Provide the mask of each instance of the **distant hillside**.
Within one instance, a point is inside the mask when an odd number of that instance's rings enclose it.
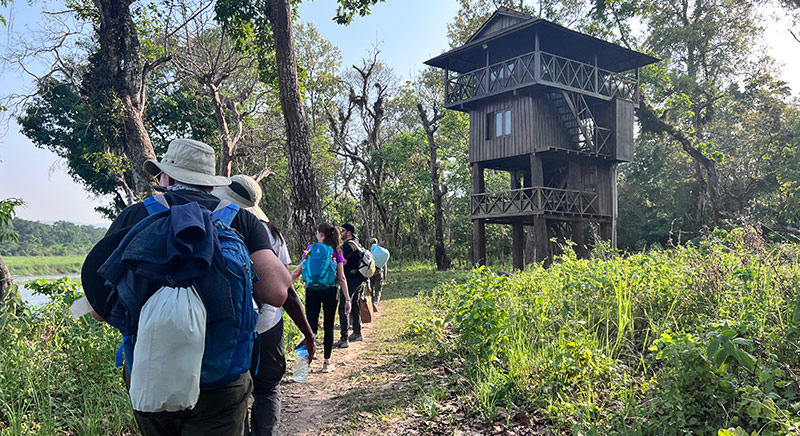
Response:
[[[88,225],[77,225],[69,222],[59,221],[52,224],[45,224],[40,222],[14,218],[10,230],[16,232],[18,236],[18,241],[0,241],[0,255],[7,256],[46,256],[85,255],[105,233],[106,229]]]

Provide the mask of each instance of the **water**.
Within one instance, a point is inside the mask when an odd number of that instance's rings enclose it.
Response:
[[[44,305],[49,301],[49,297],[39,294],[34,293],[33,291],[25,287],[24,284],[20,284],[18,283],[32,281],[39,278],[48,279],[56,279],[64,277],[68,277],[72,279],[81,277],[77,274],[71,275],[55,275],[33,276],[24,276],[14,277],[14,281],[19,284],[18,291],[23,301],[24,301],[36,307]]]
[[[305,345],[296,350],[296,356],[293,373],[293,380],[296,382],[306,382],[308,375],[309,362],[308,359],[308,352]]]

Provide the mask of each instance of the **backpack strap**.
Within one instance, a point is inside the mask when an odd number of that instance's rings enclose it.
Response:
[[[164,194],[159,194],[146,198],[143,202],[147,210],[149,215],[152,215],[169,209],[170,206],[165,197]]]
[[[238,212],[240,208],[238,205],[234,204],[227,200],[221,200],[216,207],[212,212],[212,220],[219,220],[227,226],[230,226],[232,221]]]

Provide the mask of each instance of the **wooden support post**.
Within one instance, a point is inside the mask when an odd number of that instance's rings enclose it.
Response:
[[[541,56],[539,34],[538,30],[539,29],[535,30],[534,43],[534,82],[541,82]]]
[[[617,248],[617,237],[616,228],[618,216],[618,201],[617,184],[618,164],[615,163],[611,165],[609,170],[611,181],[611,193],[612,211],[611,234],[610,238],[611,242],[611,247],[615,249]]]
[[[485,220],[477,219],[473,221],[473,263],[475,266],[482,265],[486,265],[486,243]]]
[[[513,268],[520,271],[524,269],[525,263],[524,255],[525,237],[524,225],[521,220],[517,220],[512,225],[512,246]]]
[[[575,221],[571,223],[571,239],[575,244],[574,249],[576,253],[579,258],[588,258],[588,251],[586,245],[584,236],[586,223],[583,221]]]
[[[545,261],[545,263],[550,263],[546,261],[550,258],[548,234],[546,220],[543,216],[535,216],[533,219],[533,225],[532,230],[534,234],[533,240],[534,244],[534,258],[536,262],[540,262]]]
[[[450,86],[449,79],[449,69],[445,69],[445,76],[444,80],[445,82],[445,87],[444,92],[445,90],[445,104],[449,104],[449,90]]]
[[[473,263],[476,265],[486,265],[486,245],[485,220],[476,218],[473,222]],[[472,182],[473,194],[480,194],[485,192],[484,168],[482,164],[476,162],[472,164]]]
[[[544,183],[543,180],[543,169],[541,157],[534,153],[530,155],[530,175],[531,185],[535,187],[542,187]]]

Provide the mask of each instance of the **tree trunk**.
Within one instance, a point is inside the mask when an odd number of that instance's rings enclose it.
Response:
[[[1,256],[0,257],[0,307],[4,303],[5,292],[9,285],[13,283],[12,277],[10,273]]]
[[[315,234],[317,221],[321,220],[321,205],[311,153],[309,128],[306,122],[303,106],[299,89],[291,19],[291,6],[289,0],[271,0],[268,12],[274,36],[278,80],[281,106],[287,128],[287,152],[289,177],[291,188],[292,220],[293,229],[297,240],[309,238]]]
[[[429,169],[432,181],[434,208],[435,240],[434,246],[435,258],[438,270],[440,271],[449,269],[451,261],[446,252],[444,237],[443,198],[446,193],[446,187],[443,187],[440,181],[438,158],[438,148],[435,137],[435,133],[438,128],[437,122],[443,117],[434,110],[433,119],[429,120],[427,114],[419,102],[417,107],[421,121],[426,132],[426,136],[429,147]]]
[[[221,145],[219,164],[219,174],[226,177],[230,177],[232,165],[234,145],[231,139],[230,132],[225,114],[225,104],[223,101],[218,88],[212,84],[208,83],[204,85],[209,89],[212,100],[215,116],[219,130]]]
[[[95,105],[97,128],[102,131],[101,136],[112,149],[120,146],[130,161],[134,183],[134,188],[137,193],[151,193],[151,177],[143,171],[143,162],[148,159],[156,159],[153,147],[143,121],[146,102],[146,80],[147,68],[143,67],[137,31],[129,10],[131,0],[95,0],[94,4],[98,10],[100,24],[97,30],[99,49],[90,58],[90,68],[84,81],[87,96]]]

